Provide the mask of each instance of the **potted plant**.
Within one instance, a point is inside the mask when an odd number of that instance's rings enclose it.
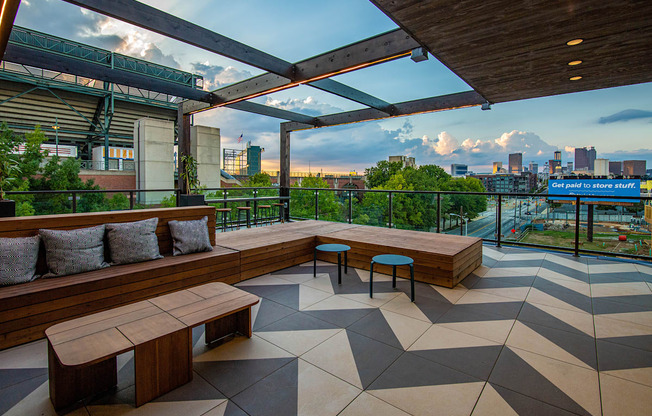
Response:
[[[201,186],[198,178],[197,161],[192,155],[185,155],[180,158],[183,165],[183,169],[180,174],[181,179],[183,180],[185,184],[186,194],[180,194],[179,206],[196,206],[205,205],[205,199],[203,194],[198,193],[198,188]]]
[[[12,131],[8,129],[5,122],[0,127],[0,217],[11,217],[15,216],[15,201],[5,199],[5,192],[20,173],[18,161],[13,153],[17,148],[19,144],[19,140],[14,135]]]

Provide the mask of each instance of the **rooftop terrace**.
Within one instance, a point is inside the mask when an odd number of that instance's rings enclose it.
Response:
[[[253,338],[238,337],[221,345],[205,347],[202,326],[194,331],[194,381],[140,408],[133,408],[133,357],[127,353],[119,358],[118,388],[71,411],[71,415],[113,415],[136,414],[177,415],[402,415],[443,414],[450,415],[567,414],[642,415],[652,407],[652,265],[558,254],[514,248],[484,246],[483,265],[453,290],[417,283],[415,304],[409,303],[409,284],[402,280],[394,291],[388,276],[377,275],[374,299],[368,296],[368,272],[351,268],[338,287],[336,265],[319,262],[317,278],[312,278],[312,262],[239,283],[239,287],[263,298],[254,310]],[[55,415],[48,394],[47,346],[44,340],[0,352],[0,413],[11,415]]]

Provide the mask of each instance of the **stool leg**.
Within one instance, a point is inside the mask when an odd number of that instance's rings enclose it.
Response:
[[[251,228],[251,215],[250,210],[246,210],[246,218],[247,228]]]
[[[393,270],[393,278],[392,282],[393,286],[391,287],[396,288],[396,265],[392,266]]]
[[[345,274],[348,274],[348,258],[347,251],[345,251],[344,254],[345,270]]]
[[[338,284],[341,284],[342,280],[341,271],[341,252],[338,252]]]
[[[374,261],[371,261],[370,266],[370,298],[373,298],[373,271]]]
[[[316,257],[317,251],[318,250],[314,249],[313,267],[313,277],[316,277]]]
[[[223,232],[226,232],[226,223],[227,225],[226,216],[226,212],[223,212]]]
[[[414,288],[414,265],[410,263],[411,286],[411,300],[413,303],[415,299]]]

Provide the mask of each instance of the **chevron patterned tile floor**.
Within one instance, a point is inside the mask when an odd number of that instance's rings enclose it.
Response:
[[[312,276],[312,262],[242,282],[237,286],[262,298],[252,310],[254,335],[250,339],[239,336],[206,347],[202,327],[193,331],[194,381],[141,407],[134,408],[133,355],[119,356],[117,388],[77,404],[68,415],[182,415],[186,416],[263,415],[631,415],[649,414],[652,407],[652,267],[645,264],[573,256],[521,249],[484,246],[484,264],[453,290],[417,282],[415,303],[409,301],[409,283],[400,279],[394,290],[389,276],[375,275],[373,300],[368,296],[368,272],[351,268],[338,286],[336,265],[319,262],[316,278]],[[0,352],[0,415],[56,415],[49,401],[46,343],[40,341]]]

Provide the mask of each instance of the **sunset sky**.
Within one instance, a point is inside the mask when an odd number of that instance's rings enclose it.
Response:
[[[652,167],[652,83],[493,105],[492,111],[482,111],[477,107],[292,133],[292,171],[322,170],[326,172],[362,171],[389,156],[401,154],[415,157],[418,164],[438,164],[449,170],[451,163],[465,163],[475,172],[489,172],[493,161],[507,162],[508,153],[523,152],[523,163],[536,162],[541,166],[558,150],[563,150],[563,164],[573,160],[573,147],[596,146],[598,157],[614,160],[643,159]],[[208,0],[149,0],[144,2],[288,61],[295,62],[396,28],[395,24],[367,0],[283,0],[279,1],[257,0],[222,1]],[[260,70],[246,65],[82,9],[59,0],[22,0],[16,21],[18,25],[203,75],[207,89],[213,89],[260,74]],[[415,63],[406,58],[333,78],[391,103],[469,90],[467,85],[430,55],[429,61]],[[278,169],[279,120],[228,109],[215,109],[195,116],[194,123],[221,128],[222,148],[238,148],[237,139],[242,133],[245,141],[264,147],[263,169]],[[257,102],[311,115],[327,114],[363,108],[356,104],[307,86],[301,86],[259,98]]]

